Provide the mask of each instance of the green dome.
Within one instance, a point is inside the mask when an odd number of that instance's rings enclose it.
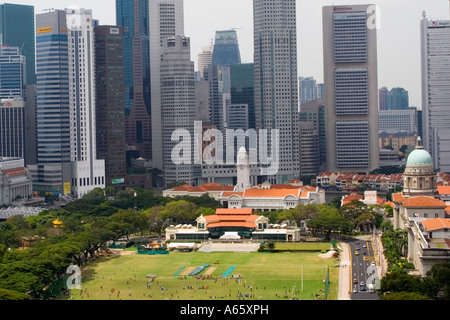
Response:
[[[418,148],[417,148],[413,151],[412,151],[408,157],[407,164],[407,166],[416,165],[433,165],[433,161],[431,156],[426,150]]]

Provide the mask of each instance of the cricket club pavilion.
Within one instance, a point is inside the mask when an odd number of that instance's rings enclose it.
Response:
[[[229,241],[231,240],[250,239],[296,241],[300,238],[300,228],[296,227],[289,227],[286,225],[271,225],[267,217],[254,214],[252,208],[236,209],[221,208],[216,210],[215,215],[201,216],[196,219],[197,226],[185,225],[171,226],[166,229],[166,240],[200,240],[217,239]]]

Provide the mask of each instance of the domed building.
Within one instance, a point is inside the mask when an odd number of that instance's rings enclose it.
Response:
[[[406,167],[403,178],[404,182],[403,198],[409,198],[417,196],[423,196],[438,197],[439,194],[437,188],[437,174],[434,167],[432,157],[423,147],[421,138],[419,137],[414,151],[410,153],[407,160]]]
[[[415,265],[415,271],[424,276],[428,272],[435,263],[450,262],[450,233],[445,231],[450,220],[447,217],[445,211],[447,206],[445,202],[440,198],[437,186],[437,174],[434,167],[431,155],[423,148],[422,141],[419,136],[415,149],[408,157],[405,171],[403,175],[404,191],[393,194],[393,221],[394,229],[406,229],[408,233],[407,259]]]

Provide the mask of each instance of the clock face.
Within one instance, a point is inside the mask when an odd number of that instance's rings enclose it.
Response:
[[[239,169],[243,170],[245,167],[242,163],[240,166],[239,164]]]

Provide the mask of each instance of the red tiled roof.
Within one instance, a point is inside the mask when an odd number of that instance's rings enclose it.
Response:
[[[405,199],[404,198],[402,193],[395,193],[391,196],[393,197],[393,202],[401,202]]]
[[[440,195],[450,195],[450,186],[438,186],[437,188]]]
[[[417,196],[419,197],[415,197],[408,199],[404,199],[402,202],[405,207],[441,207],[446,208],[447,206],[445,202],[444,201],[429,197],[421,196]]]
[[[216,209],[216,215],[203,216],[207,223],[207,228],[228,227],[235,227],[256,228],[255,221],[261,217],[261,216],[253,214],[253,209],[220,209]]]
[[[2,173],[11,177],[12,176],[25,175],[29,172],[24,168],[15,168],[17,169],[3,170]]]
[[[422,221],[422,223],[427,231],[436,230],[446,228],[450,228],[450,220],[448,219],[437,218],[435,219],[430,219]]]

